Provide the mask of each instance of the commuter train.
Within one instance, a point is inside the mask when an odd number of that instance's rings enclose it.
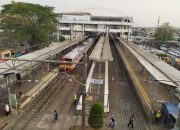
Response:
[[[71,64],[73,63],[60,63],[60,71],[66,71],[70,72],[71,71],[76,67],[77,63],[78,62],[83,58],[83,54],[87,52],[94,42],[94,39],[93,38],[89,38],[88,40],[84,42],[80,45],[75,48],[71,51],[65,55],[61,56],[60,61],[74,62],[76,63]]]

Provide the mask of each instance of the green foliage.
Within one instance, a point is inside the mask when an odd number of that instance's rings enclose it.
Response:
[[[60,41],[61,42],[65,41],[65,37],[64,36],[60,36],[59,42]]]
[[[180,38],[178,40],[180,43]]]
[[[161,53],[155,54],[159,57],[167,57],[167,54]]]
[[[173,36],[173,30],[171,26],[170,27],[169,23],[164,23],[163,25],[158,28],[157,29],[154,35],[155,39],[154,39],[156,44],[160,44],[158,45],[156,46],[159,46],[163,44],[163,43],[169,40],[172,40]]]
[[[32,46],[44,43],[47,44],[49,39],[48,35],[56,30],[56,24],[55,24],[57,21],[52,7],[43,6],[36,4],[27,3],[19,2],[12,2],[11,4],[7,4],[2,6],[3,8],[0,17],[1,21],[0,25],[0,29],[2,29],[4,34],[7,38],[3,38],[5,39],[9,39],[9,43],[16,42],[26,42],[30,44]]]
[[[103,125],[103,120],[104,110],[102,104],[98,103],[95,103],[91,108],[89,117],[88,122],[91,127],[95,129],[98,129],[102,127]]]

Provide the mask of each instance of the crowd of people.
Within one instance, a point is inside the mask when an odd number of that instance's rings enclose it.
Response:
[[[152,124],[157,124],[157,126],[160,122],[162,117],[161,111],[159,110],[157,111],[153,111],[153,115]],[[129,119],[129,121],[127,125],[127,127],[135,128],[134,127],[134,120],[135,116],[133,114]],[[110,122],[109,127],[114,128],[115,126],[115,118],[113,114],[110,119]]]

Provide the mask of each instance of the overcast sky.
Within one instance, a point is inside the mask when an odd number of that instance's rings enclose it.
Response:
[[[118,16],[132,16],[134,20],[134,25],[137,26],[157,26],[158,17],[160,16],[160,24],[165,23],[163,22],[168,22],[173,26],[179,27],[180,29],[180,0],[14,0],[17,2],[19,1],[24,2],[28,2],[51,6],[55,7],[55,12],[74,11],[90,11],[95,15],[111,16],[109,15]],[[10,3],[11,0],[0,0],[0,6],[4,5],[2,4]],[[1,7],[0,10],[2,9]]]

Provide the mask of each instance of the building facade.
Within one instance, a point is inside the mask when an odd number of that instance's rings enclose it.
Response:
[[[87,35],[90,33],[95,32],[116,33],[121,37],[129,35],[132,33],[132,29],[131,27],[133,19],[132,17],[118,17],[100,16],[93,16],[89,13],[81,12],[75,12],[71,13],[59,13],[57,14],[57,18],[59,22],[57,28],[58,37],[60,35],[61,35],[65,37],[66,39],[74,37],[77,37],[81,35]]]

